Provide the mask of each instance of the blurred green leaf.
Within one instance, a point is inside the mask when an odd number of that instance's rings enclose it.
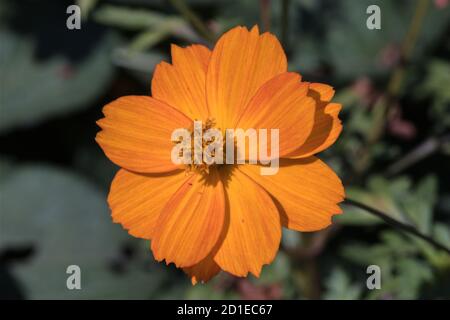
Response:
[[[380,176],[372,176],[368,181],[366,189],[355,187],[347,189],[347,196],[351,199],[359,201],[391,215],[391,217],[404,223],[413,225],[422,232],[427,233],[431,233],[432,218],[433,208],[436,203],[437,181],[434,176],[425,177],[414,190],[411,185],[411,181],[406,177],[400,177],[393,180],[388,180]],[[350,205],[345,207],[344,214],[336,217],[336,221],[348,225],[373,225],[381,222],[380,219],[372,217],[362,209]]]
[[[233,299],[239,299],[239,295],[235,292],[229,290],[227,291],[220,289],[220,286],[216,285],[218,280],[214,279],[211,283],[206,284],[198,284],[194,286],[191,286],[186,290],[184,298],[189,300],[202,299],[212,300]]]
[[[450,87],[450,63],[447,61],[435,59],[428,63],[425,77],[422,85],[418,86],[418,90],[415,95],[419,98],[433,98],[433,104],[431,109],[431,113],[434,119],[437,120],[435,126],[435,130],[443,130],[446,128],[450,127],[450,90],[447,89]],[[420,76],[423,76],[421,72]]]
[[[118,66],[126,69],[146,86],[150,85],[149,84],[149,79],[151,79],[151,75],[156,65],[162,61],[163,59],[167,60],[163,55],[158,53],[154,51],[144,52],[133,51],[128,48],[118,47],[113,50],[112,55],[112,59],[114,64]]]
[[[403,203],[404,210],[408,215],[409,218],[413,221],[415,226],[422,232],[427,234],[431,233],[433,213],[433,207],[435,206],[437,198],[437,181],[436,177],[430,175],[421,180],[413,193],[408,197],[403,198]]]
[[[258,284],[265,284],[269,285],[275,283],[282,283],[287,280],[291,273],[291,263],[287,255],[283,252],[278,252],[278,253],[274,261],[270,264],[264,267],[260,277],[258,280]]]
[[[406,299],[415,299],[420,296],[421,288],[428,282],[432,280],[435,274],[431,265],[417,258],[417,254],[424,251],[416,242],[394,231],[386,231],[381,234],[382,241],[379,244],[370,246],[362,243],[352,244],[345,245],[342,249],[342,256],[359,265],[364,267],[374,264],[380,266],[382,274],[381,282],[382,286],[381,290],[375,290],[368,293],[368,298],[373,299],[385,299],[389,298]],[[449,257],[445,252],[447,260]]]
[[[126,241],[141,242],[133,239],[119,226],[112,223],[106,201],[106,196],[85,180],[67,171],[46,166],[31,165],[11,168],[9,174],[0,181],[1,218],[0,249],[31,244],[34,248],[34,254],[27,263],[19,264],[13,269],[13,273],[25,286],[27,297],[37,299],[140,298],[148,298],[166,278],[158,265],[151,262],[152,258],[148,248],[145,258],[138,259],[135,263],[127,263],[123,272],[114,271],[111,264],[121,257],[121,247]],[[66,285],[66,268],[73,264],[81,267],[81,290],[67,290]]]
[[[338,75],[344,78],[349,79],[362,75],[382,75],[389,71],[389,55],[399,48],[405,36],[413,15],[416,3],[415,1],[405,2],[397,2],[386,0],[366,0],[360,1],[347,0],[339,2],[339,9],[327,25],[328,34],[325,42],[326,50],[332,60],[328,62],[335,67]],[[445,27],[449,17],[449,10],[438,10],[430,5],[418,39],[419,44],[414,48],[413,59],[422,55],[427,47],[431,43],[445,31]],[[369,30],[366,25],[367,14],[365,9],[370,5],[378,5],[381,10],[381,30]]]
[[[184,20],[176,15],[170,16],[158,12],[145,9],[135,9],[110,5],[104,5],[94,12],[94,19],[100,23],[129,30],[153,29],[158,30],[161,28],[167,28],[167,26],[171,26],[173,28],[181,27],[185,26]]]
[[[409,259],[402,259],[398,261],[397,266],[397,271],[393,281],[396,281],[395,289],[392,290],[392,292],[397,298],[402,299],[415,299],[418,297],[421,287],[433,278],[431,269],[429,265],[420,261],[416,259],[411,258]]]
[[[326,289],[327,289],[323,296],[324,299],[331,300],[353,300],[361,298],[362,288],[359,284],[352,283],[349,276],[343,269],[336,267],[332,271],[326,280],[325,285]]]
[[[86,19],[94,8],[98,2],[100,0],[77,0],[76,2],[78,6],[79,6],[81,10],[81,14],[83,19]]]
[[[344,213],[333,217],[334,221],[341,224],[351,226],[367,226],[379,224],[382,222],[380,219],[372,215],[366,211],[356,207],[352,206],[344,206]],[[374,202],[373,196],[369,193],[357,188],[350,188],[350,187],[346,189],[346,196],[351,199],[357,199],[357,200],[367,204]]]
[[[2,58],[0,62],[0,83],[2,84],[1,105],[0,131],[4,131],[14,127],[35,124],[49,117],[66,113],[86,107],[87,103],[98,97],[104,91],[111,79],[113,72],[113,67],[110,61],[110,52],[115,41],[113,36],[105,36],[88,57],[78,64],[73,64],[64,57],[59,56],[40,62],[34,58],[34,45],[31,38],[21,37],[4,29],[0,33],[0,54]]]

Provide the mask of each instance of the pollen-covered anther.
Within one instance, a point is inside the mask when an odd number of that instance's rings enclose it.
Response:
[[[190,157],[190,162],[184,166],[187,173],[195,172],[207,175],[209,172],[211,166],[215,166],[217,165],[216,161],[210,163],[204,162],[204,154],[207,153],[212,159],[216,159],[216,153],[214,148],[208,150],[208,148],[211,144],[216,142],[216,136],[208,137],[207,132],[211,129],[216,129],[217,133],[221,132],[219,128],[215,128],[215,119],[209,118],[200,126],[195,126],[195,123],[199,123],[199,120],[195,119],[194,123],[187,129],[190,133],[191,147],[189,151]],[[173,143],[178,144],[183,142],[182,138],[180,138]],[[179,153],[180,158],[185,156],[182,148]],[[221,147],[225,149],[225,144]]]

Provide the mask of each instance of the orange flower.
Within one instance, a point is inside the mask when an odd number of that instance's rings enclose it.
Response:
[[[251,273],[259,277],[262,266],[273,261],[279,247],[282,227],[305,232],[323,229],[330,224],[332,215],[341,213],[338,203],[343,200],[344,190],[340,180],[332,170],[314,155],[334,143],[342,129],[338,114],[342,105],[330,102],[334,94],[333,88],[325,84],[302,82],[300,75],[287,71],[287,60],[279,41],[270,33],[260,34],[256,26],[249,31],[243,27],[235,27],[220,38],[212,51],[201,45],[193,45],[186,48],[172,46],[172,64],[162,62],[157,66],[152,79],[152,96],[128,96],[117,99],[104,107],[104,118],[97,122],[102,129],[95,138],[109,159],[121,167],[112,183],[108,199],[114,222],[119,223],[133,236],[151,240],[151,249],[156,260],[174,263],[189,275],[193,283],[208,280],[222,270],[241,277]],[[183,166],[174,164],[171,159],[172,147],[171,134],[177,128],[191,128],[195,118],[210,123],[213,118],[217,128],[278,128],[280,165],[278,173],[267,176],[260,175],[260,164],[233,165],[229,164],[207,166],[207,171],[195,167],[187,172]]]

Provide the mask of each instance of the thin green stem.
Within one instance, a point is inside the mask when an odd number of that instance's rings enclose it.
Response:
[[[422,233],[415,228],[410,225],[405,224],[399,221],[392,218],[387,214],[377,209],[373,208],[355,200],[346,198],[345,203],[349,204],[364,210],[378,217],[391,226],[400,230],[406,233],[411,234],[422,239],[432,245],[436,248],[444,251],[450,254],[450,249],[432,238]]]
[[[417,0],[416,8],[407,33],[403,41],[401,54],[402,64],[396,69],[391,78],[388,84],[388,94],[393,97],[397,96],[401,88],[403,81],[405,73],[405,64],[408,63],[413,53],[424,19],[426,15],[429,3],[429,0]]]
[[[216,40],[216,36],[211,31],[203,22],[201,18],[188,6],[184,0],[169,0],[173,7],[191,24],[201,37],[210,42],[214,42]]]
[[[377,103],[375,112],[377,112],[378,116],[374,118],[374,122],[371,129],[367,142],[360,152],[359,160],[356,163],[356,172],[359,177],[366,171],[370,164],[370,153],[373,147],[383,136],[386,124],[386,119],[389,114],[389,109],[391,105],[393,105],[398,97],[404,81],[407,65],[411,57],[416,44],[419,37],[421,28],[428,9],[429,0],[417,0],[415,10],[408,29],[402,44],[401,55],[401,62],[395,69],[390,78],[387,87],[387,93],[385,97],[383,97],[381,103]]]

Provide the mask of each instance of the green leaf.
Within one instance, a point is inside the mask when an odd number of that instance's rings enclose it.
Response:
[[[324,299],[331,300],[355,300],[361,298],[362,288],[360,284],[352,283],[349,276],[342,268],[336,267],[332,271],[325,283],[326,291],[323,296]]]
[[[86,19],[94,8],[98,2],[100,0],[77,0],[76,2],[78,6],[79,6],[81,10],[81,14],[83,19]]]
[[[141,241],[132,238],[118,225],[112,223],[106,201],[106,196],[87,181],[67,171],[47,166],[31,165],[11,168],[9,174],[0,181],[1,222],[0,227],[0,249],[11,248],[24,245],[33,245],[35,254],[25,263],[18,264],[11,270],[23,285],[28,298],[38,299],[148,298],[168,276],[166,272],[159,271],[160,267],[153,262],[148,248],[145,256],[132,263],[127,263],[123,272],[117,274],[111,266],[112,262],[120,257],[120,249],[126,241],[135,245]],[[68,290],[66,286],[66,270],[69,265],[78,265],[81,269],[81,290]]]
[[[129,30],[136,30],[149,29],[151,28],[157,30],[161,28],[165,28],[169,25],[174,28],[177,27],[184,26],[185,24],[182,18],[177,16],[170,16],[154,11],[143,9],[135,9],[110,5],[105,5],[95,11],[94,18],[97,22],[104,24]]]
[[[333,217],[334,221],[341,224],[351,226],[369,226],[379,224],[383,222],[380,219],[369,213],[365,210],[349,205],[343,207],[344,211],[343,214],[337,215]],[[352,187],[346,189],[346,194],[348,198],[353,199],[369,204],[375,202],[371,194],[362,190],[358,188],[350,188]]]
[[[419,230],[420,231],[430,235],[432,227],[433,209],[437,200],[437,180],[435,176],[430,175],[421,180],[413,193],[403,198],[403,204],[404,210],[408,216]]]
[[[418,253],[423,252],[423,248],[414,241],[416,238],[410,238],[391,230],[381,233],[381,243],[374,245],[368,245],[360,243],[345,245],[341,250],[342,256],[363,267],[374,264],[379,266],[381,270],[381,290],[374,290],[369,292],[367,298],[372,299],[387,298],[410,299],[415,299],[419,297],[422,286],[433,279],[434,275],[432,266],[417,257]]]
[[[434,176],[428,176],[421,181],[419,183],[415,189],[412,187],[410,179],[406,177],[400,177],[393,180],[387,180],[380,176],[371,176],[368,181],[366,188],[347,188],[346,192],[349,199],[354,199],[377,209],[389,215],[396,220],[407,224],[411,224],[422,232],[427,233],[431,233],[433,207],[436,205],[437,181]],[[381,219],[372,216],[364,210],[350,205],[345,206],[344,214],[336,217],[336,221],[348,225],[372,225],[381,222]]]
[[[418,86],[418,89],[415,95],[419,98],[423,99],[428,98],[432,98],[433,100],[432,108],[430,110],[431,115],[435,120],[435,132],[444,131],[444,128],[450,127],[450,90],[447,89],[450,87],[450,63],[446,61],[436,59],[430,61],[427,67],[426,74],[423,81],[423,84]],[[420,69],[420,76],[423,77],[422,72]]]
[[[258,284],[265,284],[269,285],[275,283],[280,283],[287,280],[291,273],[291,267],[289,259],[287,255],[282,252],[278,252],[278,253],[274,261],[270,264],[264,267],[260,277],[258,280]]]
[[[29,38],[21,37],[3,29],[0,33],[0,54],[2,58],[0,62],[0,83],[2,84],[1,105],[0,131],[4,131],[17,126],[23,126],[37,123],[51,117],[87,107],[87,103],[98,97],[106,88],[113,74],[113,67],[109,59],[112,46],[116,42],[113,36],[105,36],[91,53],[84,60],[77,64],[73,64],[62,56],[56,56],[44,61],[38,62],[34,57],[34,42]]]
[[[395,280],[397,283],[396,290],[396,294],[398,298],[403,299],[416,299],[420,291],[421,286],[423,286],[426,282],[430,281],[433,277],[432,271],[429,265],[420,261],[416,259],[410,258],[412,259],[402,259],[398,261],[397,268],[397,276]]]
[[[361,75],[385,76],[392,70],[389,66],[383,64],[383,57],[390,50],[397,50],[405,37],[415,10],[416,2],[397,2],[386,0],[363,0],[359,1],[345,0],[339,2],[339,8],[337,12],[333,12],[326,26],[327,32],[324,42],[326,56],[324,60],[334,67],[338,76],[347,79],[353,79]],[[433,6],[429,6],[416,45],[412,54],[413,59],[420,57],[425,51],[428,45],[432,44],[445,30],[446,22],[449,18],[449,10],[438,10]],[[369,16],[366,12],[366,8],[370,5],[378,5],[381,10],[381,30],[369,30],[366,25],[366,20]]]

